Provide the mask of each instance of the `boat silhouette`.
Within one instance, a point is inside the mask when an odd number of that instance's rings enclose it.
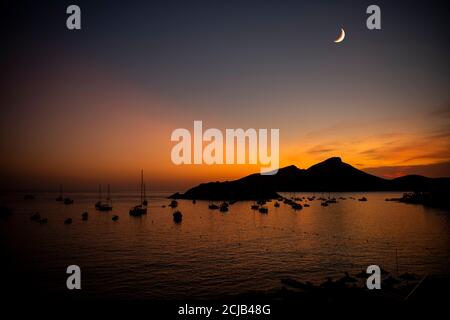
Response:
[[[260,213],[267,214],[268,212],[268,208],[266,207],[260,207],[259,210]]]
[[[219,208],[219,206],[213,203],[209,205],[208,208],[212,210],[220,209]]]
[[[220,205],[219,211],[220,209],[220,212],[228,212],[229,208],[229,207],[228,203],[224,202]]]
[[[174,208],[176,208],[178,206],[178,202],[176,200],[172,200],[170,204],[169,203],[169,207]]]
[[[95,208],[98,209],[98,208],[101,204],[102,197],[102,193],[101,184],[99,184],[99,196],[98,200],[95,204]]]
[[[111,211],[112,209],[112,202],[110,196],[110,186],[108,183],[107,188],[107,194],[106,201],[104,202],[101,201],[101,185],[100,188],[100,199],[96,204],[95,206],[98,211]]]
[[[302,205],[298,203],[293,203],[291,207],[295,210],[300,210],[304,207]]]
[[[175,223],[180,223],[182,220],[182,213],[179,211],[177,211],[173,213],[173,219]]]
[[[144,185],[143,170],[141,170],[141,175],[140,194],[140,204],[139,204],[135,206],[130,209],[129,214],[132,216],[140,216],[144,214],[147,214],[147,207],[148,206],[144,205],[144,195],[143,193]]]

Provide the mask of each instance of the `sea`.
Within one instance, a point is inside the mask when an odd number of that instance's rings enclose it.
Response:
[[[82,288],[77,295],[86,299],[162,300],[219,298],[251,292],[277,290],[283,286],[281,280],[287,278],[319,284],[328,278],[337,279],[347,272],[351,275],[364,271],[370,265],[378,265],[394,276],[408,272],[420,276],[436,274],[448,274],[450,263],[450,216],[448,211],[416,205],[385,201],[385,199],[402,196],[399,192],[339,193],[283,193],[285,197],[301,198],[300,203],[311,205],[297,211],[283,203],[277,208],[274,201],[267,202],[268,214],[263,214],[251,209],[252,201],[240,201],[229,206],[229,211],[209,210],[210,201],[179,200],[176,210],[168,207],[170,192],[152,192],[148,197],[148,214],[138,217],[129,216],[129,209],[139,203],[139,195],[133,192],[117,192],[111,194],[113,210],[108,212],[95,211],[94,205],[98,198],[97,193],[65,193],[75,201],[69,206],[55,200],[57,193],[35,193],[35,200],[24,200],[24,193],[0,193],[0,204],[14,210],[10,216],[0,219],[0,244],[3,268],[10,283],[20,284],[23,292],[46,297],[62,297],[69,294],[66,285],[68,265],[80,266]],[[337,203],[324,207],[319,200],[307,200],[313,197],[337,197]],[[41,224],[29,218],[36,211],[49,222]],[[173,214],[178,209],[183,214],[181,223],[174,223]],[[87,222],[81,216],[86,210],[89,214]],[[68,218],[72,218],[72,224],[63,223]],[[111,220],[115,214],[120,218],[116,221]],[[364,196],[369,201],[357,201]]]

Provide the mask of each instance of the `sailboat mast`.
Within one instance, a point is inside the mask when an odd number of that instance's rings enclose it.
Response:
[[[143,186],[144,188],[143,183],[143,170],[141,170],[141,188],[140,193],[141,191],[140,195],[141,205],[143,202]]]

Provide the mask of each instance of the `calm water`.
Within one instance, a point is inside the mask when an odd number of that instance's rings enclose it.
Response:
[[[139,218],[128,216],[129,208],[136,203],[137,196],[129,193],[113,194],[114,210],[108,213],[94,211],[93,206],[97,197],[96,193],[67,194],[76,201],[73,205],[66,206],[55,201],[56,194],[42,193],[35,200],[24,201],[21,194],[3,194],[0,202],[14,208],[14,214],[8,219],[0,220],[0,242],[2,250],[14,266],[37,280],[38,284],[53,294],[65,293],[65,268],[74,263],[82,268],[82,294],[86,297],[160,299],[195,297],[202,298],[247,292],[251,290],[267,290],[281,287],[280,279],[287,277],[321,283],[327,276],[339,277],[346,271],[356,273],[368,265],[377,264],[394,273],[398,264],[399,272],[430,273],[449,273],[450,254],[449,214],[445,211],[418,206],[384,201],[385,197],[397,197],[399,193],[333,194],[331,196],[366,196],[369,202],[361,202],[348,199],[327,207],[321,207],[319,201],[310,202],[311,207],[296,212],[283,203],[279,209],[268,203],[269,214],[263,215],[250,209],[251,202],[239,202],[231,206],[228,213],[209,210],[207,201],[179,201],[179,209],[183,214],[182,224],[174,224],[172,218],[173,209],[160,207],[169,203],[165,194],[151,194],[148,214]],[[37,211],[50,222],[43,226],[30,220],[28,216]],[[81,212],[89,210],[89,221],[81,221]],[[72,225],[62,224],[66,217],[73,217]],[[121,217],[116,223],[110,219],[113,215]],[[297,196],[311,195],[303,192]]]

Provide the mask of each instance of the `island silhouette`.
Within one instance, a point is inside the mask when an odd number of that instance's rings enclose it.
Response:
[[[234,181],[215,182],[203,183],[188,190],[184,193],[176,193],[168,197],[174,199],[221,200],[244,200],[275,199],[280,198],[279,192],[350,192],[381,191],[444,192],[448,193],[450,189],[450,178],[431,178],[418,175],[408,175],[392,179],[387,179],[366,173],[342,161],[340,157],[333,157],[305,169],[301,169],[293,165],[282,168],[274,175],[262,175],[258,173],[252,174]]]

